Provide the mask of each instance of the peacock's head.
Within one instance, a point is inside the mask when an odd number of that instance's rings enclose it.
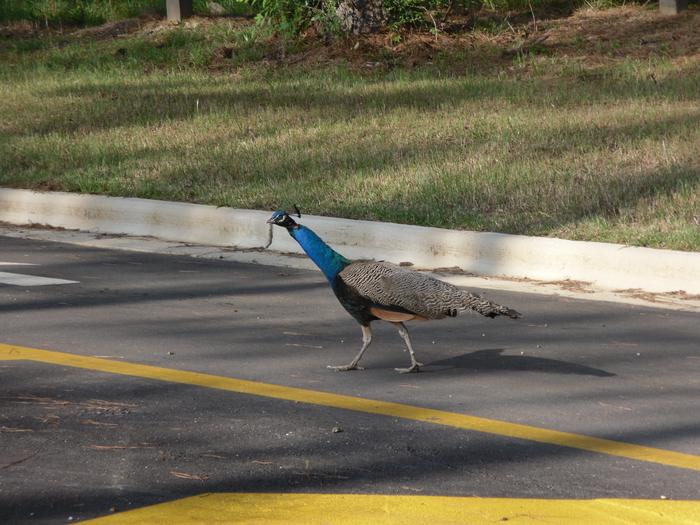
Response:
[[[294,228],[298,226],[288,211],[282,210],[276,210],[272,215],[266,222],[272,224],[284,227],[288,229]],[[297,206],[295,204],[294,209],[294,213],[301,219],[301,215]]]

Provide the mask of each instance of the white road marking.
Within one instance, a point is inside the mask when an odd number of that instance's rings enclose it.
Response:
[[[53,278],[6,272],[0,272],[0,284],[19,286],[41,286],[48,285],[71,284],[80,283],[76,281]],[[0,266],[36,266],[35,264],[29,263],[0,262]]]
[[[62,279],[52,278],[5,272],[0,272],[0,284],[3,284],[19,286],[41,286],[48,285],[71,284],[79,283],[79,281],[66,280]]]

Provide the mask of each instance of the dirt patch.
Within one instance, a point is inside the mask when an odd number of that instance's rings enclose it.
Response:
[[[591,282],[568,279],[547,281],[543,281],[525,277],[520,277],[498,276],[497,279],[499,280],[524,283],[532,284],[538,286],[555,286],[566,291],[578,293],[597,293],[591,287],[593,283]]]
[[[141,29],[144,24],[148,22],[148,19],[136,18],[127,19],[106,23],[99,26],[84,28],[76,31],[71,35],[77,38],[87,38],[98,39],[113,38],[125,34],[129,34]]]
[[[552,285],[557,286],[562,289],[567,291],[579,293],[595,293],[593,289],[588,288],[593,284],[590,282],[567,279],[565,280],[551,281],[547,281],[537,282],[537,284],[542,285]]]
[[[36,186],[37,191],[47,192],[50,191],[62,191],[63,187],[60,182],[52,180],[46,180],[41,182]]]
[[[17,21],[13,22],[7,23],[0,26],[0,38],[30,38],[42,33],[43,33],[42,28],[36,24],[26,21]]]
[[[172,22],[155,15],[144,15],[144,16],[106,23],[98,26],[79,29],[71,32],[70,36],[77,38],[89,38],[98,40],[103,39],[134,35],[150,36],[173,30],[177,28],[187,30],[204,29],[226,23],[230,24],[233,19],[235,24],[237,19],[222,18],[196,17],[190,18],[181,23]],[[251,23],[245,19],[239,19],[237,23]]]
[[[510,70],[525,75],[540,59],[548,64],[557,57],[586,69],[592,69],[629,59],[665,58],[685,67],[696,67],[700,62],[700,6],[693,6],[677,16],[661,16],[656,5],[635,5],[606,9],[555,10],[497,13],[486,11],[435,17],[439,31],[435,35],[427,29],[418,30],[386,31],[376,34],[330,39],[313,27],[292,45],[277,35],[255,43],[265,51],[260,62],[274,66],[291,66],[307,68],[336,64],[347,65],[350,69],[369,72],[434,64],[441,69],[461,73],[471,70]],[[99,40],[135,36],[154,37],[156,41],[171,30],[203,30],[220,26],[244,27],[254,23],[251,19],[243,17],[193,17],[178,25],[153,15],[148,15],[85,28],[47,28],[26,21],[0,26],[0,38],[29,37],[47,34],[59,34],[66,38]],[[212,70],[235,69],[240,62],[236,60],[238,42],[225,42],[214,52],[211,66]]]
[[[649,292],[639,289],[624,289],[622,290],[615,290],[615,292],[624,296],[639,299],[654,303],[665,302],[669,300],[696,301],[700,301],[700,295],[696,294],[689,294],[682,290],[660,293]]]
[[[694,7],[676,16],[661,16],[656,6],[625,6],[606,10],[585,9],[569,13],[560,13],[547,19],[539,18],[531,13],[511,13],[497,16],[503,28],[493,33],[480,29],[473,19],[455,18],[443,25],[451,31],[441,31],[436,36],[427,31],[387,32],[326,42],[312,29],[307,33],[301,50],[283,57],[267,56],[282,63],[314,66],[327,63],[346,62],[354,69],[366,70],[389,69],[399,66],[408,68],[441,60],[442,65],[458,68],[494,68],[513,67],[514,57],[560,57],[575,61],[583,67],[594,68],[632,58],[645,59],[656,56],[678,61],[700,63],[700,9]],[[477,20],[487,20],[497,17],[492,13],[474,15]]]
[[[265,59],[284,65],[297,65],[310,68],[333,64],[346,64],[350,69],[358,71],[386,71],[397,67],[409,68],[432,63],[438,58],[458,54],[465,49],[475,49],[479,36],[475,34],[465,34],[458,37],[445,35],[434,36],[429,33],[416,32],[404,33],[386,33],[338,38],[329,43],[324,43],[313,31],[309,31],[301,45],[301,49],[295,52],[287,52],[282,57],[278,51],[282,46],[270,45],[271,52]]]
[[[13,38],[27,38],[41,36],[62,36],[67,38],[100,40],[135,35],[150,35],[172,30],[178,28],[186,30],[203,29],[223,25],[244,26],[254,23],[251,19],[244,17],[206,17],[198,16],[189,18],[181,23],[172,22],[154,14],[144,14],[143,16],[108,22],[100,25],[87,27],[65,26],[51,26],[47,27],[39,23],[27,21],[16,21],[0,24],[0,37]]]
[[[700,14],[696,8],[675,16],[667,16],[659,14],[657,6],[624,6],[619,8],[604,10],[584,9],[563,20],[543,23],[540,27],[549,36],[544,47],[551,51],[588,59],[607,60],[626,57],[645,58],[655,55],[673,58],[696,56],[700,53]]]
[[[244,17],[212,17],[196,16],[187,19],[181,23],[177,23],[155,17],[151,17],[143,23],[135,33],[148,36],[175,29],[190,30],[206,30],[224,25],[235,28],[240,28],[254,24],[252,19]]]
[[[689,294],[683,290],[677,290],[679,291],[674,291],[663,294],[664,296],[669,297],[690,301],[691,300],[696,301],[694,300],[700,301],[700,294]]]

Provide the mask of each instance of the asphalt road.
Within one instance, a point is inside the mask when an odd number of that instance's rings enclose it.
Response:
[[[0,271],[77,282],[46,285],[0,284],[0,343],[108,359],[397,403],[578,434],[700,456],[700,317],[696,314],[607,303],[483,290],[486,296],[523,312],[523,320],[489,319],[471,315],[409,326],[418,358],[427,365],[421,374],[400,375],[393,370],[410,362],[394,327],[375,324],[375,338],[363,361],[364,371],[335,373],[325,365],[347,363],[360,348],[360,329],[337,303],[320,272],[75,247],[71,245],[0,237]],[[415,420],[177,383],[26,360],[0,360],[0,523],[62,523],[96,517],[207,492],[441,495],[512,498],[577,499],[600,498],[700,500],[700,470],[631,459],[615,452],[604,454]]]

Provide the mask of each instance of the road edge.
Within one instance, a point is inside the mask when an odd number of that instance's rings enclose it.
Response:
[[[514,280],[534,280],[544,282],[578,282],[596,289],[630,293],[650,292],[655,293],[700,294],[700,253],[633,247],[616,244],[479,232],[463,231],[388,223],[304,215],[302,222],[313,229],[332,246],[349,258],[382,259],[430,270],[451,268],[463,273]],[[148,237],[175,242],[284,253],[302,253],[298,245],[283,229],[269,227],[265,222],[269,215],[267,211],[220,208],[206,205],[131,198],[0,188],[0,221],[17,226],[38,225],[106,234]]]

